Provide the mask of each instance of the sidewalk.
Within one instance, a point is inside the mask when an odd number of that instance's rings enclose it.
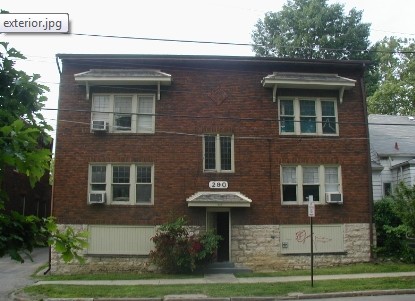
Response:
[[[47,281],[39,281],[32,285],[62,284],[65,285],[169,285],[192,284],[203,284],[226,283],[242,284],[255,283],[277,283],[290,282],[307,281],[312,278],[309,276],[261,277],[251,277],[237,278],[232,274],[211,274],[201,278],[177,279],[162,279],[140,280],[93,280],[87,281],[83,280]],[[313,280],[355,279],[377,278],[394,277],[392,278],[401,277],[408,277],[415,276],[415,272],[400,272],[398,273],[353,274],[335,275],[315,275]]]
[[[211,274],[201,278],[177,279],[126,280],[89,280],[47,281],[38,281],[32,285],[51,285],[55,284],[68,285],[88,285],[92,287],[96,285],[111,285],[115,286],[132,285],[158,285],[203,284],[224,284],[228,283],[233,284],[264,283],[282,283],[302,281],[311,281],[311,276],[266,277],[257,277],[237,278],[232,274]],[[359,291],[332,293],[324,293],[310,294],[294,293],[287,296],[263,297],[245,297],[213,298],[203,295],[176,295],[164,296],[164,298],[83,298],[69,299],[53,298],[45,299],[45,301],[69,301],[73,300],[80,301],[96,301],[100,300],[104,301],[115,300],[121,301],[125,300],[132,301],[175,301],[179,300],[194,301],[264,301],[309,299],[341,297],[366,296],[408,294],[415,294],[415,284],[413,289],[395,290],[381,290]],[[375,273],[355,274],[333,275],[315,275],[313,280],[355,279],[380,278],[390,277],[392,278],[407,277],[415,277],[415,272],[400,272],[398,273]],[[12,296],[12,300],[17,301],[30,301],[32,300],[23,294],[17,293]]]

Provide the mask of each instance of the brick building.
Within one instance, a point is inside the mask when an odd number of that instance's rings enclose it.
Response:
[[[229,261],[258,270],[301,268],[309,265],[310,237],[308,210],[308,196],[312,195],[316,208],[314,246],[316,266],[369,261],[371,244],[371,179],[367,121],[362,77],[366,63],[359,61],[295,60],[249,57],[146,55],[103,55],[59,54],[61,76],[54,185],[53,214],[61,226],[69,225],[89,231],[89,246],[85,251],[86,265],[63,265],[55,253],[52,263],[52,271],[58,273],[122,270],[140,270],[148,268],[147,256],[152,247],[150,239],[155,233],[155,227],[176,217],[186,215],[195,232],[213,227],[224,239],[218,251],[218,261]]]
[[[2,183],[2,190],[6,193],[8,198],[5,202],[5,211],[15,211],[23,215],[34,215],[38,217],[46,217],[50,216],[51,194],[52,187],[49,182],[49,172],[46,172],[44,176],[36,183],[34,187],[31,187],[28,177],[24,174],[19,173],[10,167],[6,167],[4,172],[5,174]]]

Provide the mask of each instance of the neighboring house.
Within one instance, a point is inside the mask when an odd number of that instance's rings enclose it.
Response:
[[[406,185],[411,186],[415,185],[415,118],[411,116],[402,116],[380,115],[373,114],[368,116],[372,159],[372,172],[373,194],[374,200],[379,200],[391,193],[396,185],[400,182],[404,182]]]
[[[2,185],[1,190],[7,194],[7,199],[4,204],[6,212],[15,211],[23,215],[34,215],[42,218],[51,216],[51,202],[52,186],[50,183],[50,174],[48,169],[45,173],[33,187],[30,184],[29,179],[26,174],[20,173],[15,169],[6,165],[4,169],[4,173],[1,185]],[[39,147],[44,148],[48,148],[52,153],[53,142],[47,145],[43,143],[39,142]]]
[[[223,237],[217,256],[217,261],[228,261],[257,270],[273,270],[308,267],[310,260],[310,232],[307,197],[312,196],[316,205],[314,223],[314,242],[315,262],[317,266],[369,261],[372,241],[371,218],[372,196],[367,122],[362,78],[366,62],[356,61],[296,60],[252,57],[202,56],[59,54],[61,77],[55,164],[53,213],[62,229],[67,225],[89,231],[89,246],[85,251],[86,265],[64,264],[53,253],[52,272],[59,273],[110,271],[141,271],[149,268],[148,255],[153,246],[151,240],[157,226],[183,215],[187,216],[192,231],[214,230]]]
[[[31,187],[28,177],[24,174],[19,173],[12,168],[6,167],[3,181],[2,182],[2,190],[7,194],[8,198],[5,202],[5,211],[15,211],[23,215],[34,215],[40,217],[46,217],[50,216],[51,210],[51,195],[52,187],[49,182],[49,172],[46,172],[44,176],[36,183],[34,187]]]

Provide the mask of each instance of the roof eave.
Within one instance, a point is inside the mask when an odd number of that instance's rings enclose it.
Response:
[[[156,85],[159,83],[163,85],[171,85],[171,77],[128,77],[124,78],[116,77],[82,77],[80,78],[75,78],[75,82],[82,84],[88,83],[90,86],[95,85],[152,85]]]

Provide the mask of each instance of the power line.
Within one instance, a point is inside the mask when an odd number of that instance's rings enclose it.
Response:
[[[128,115],[143,116],[166,117],[177,118],[196,119],[231,120],[253,122],[251,121],[266,122],[281,122],[282,120],[278,118],[237,117],[229,116],[211,116],[189,115],[177,114],[149,113],[144,114],[142,113],[118,113],[110,111],[97,111],[93,110],[71,109],[45,108],[42,108],[42,110],[58,111],[69,112],[88,113],[89,114],[94,113],[113,114]],[[395,126],[415,126],[415,122],[412,124],[385,123],[357,122],[346,122],[334,121],[330,123],[335,123],[341,125],[366,125]],[[294,120],[291,122],[301,122],[301,120]],[[314,121],[317,123],[324,123],[324,121]],[[84,123],[89,125],[91,123]]]
[[[79,33],[61,33],[66,34],[80,36],[98,37],[105,38],[125,39],[136,40],[156,41],[167,42],[190,43],[203,44],[222,45],[237,46],[264,47],[264,45],[259,44],[230,42],[208,41],[193,40],[173,39],[159,38],[137,37],[128,36],[108,35],[91,34]],[[317,49],[324,51],[330,51],[334,52],[338,51],[359,52],[363,53],[368,52],[391,54],[415,54],[415,51],[390,51],[370,49],[356,49],[334,48],[324,48],[317,45],[313,47],[305,47],[283,46],[278,47],[285,48],[314,51]],[[55,58],[50,57],[34,56],[29,56],[25,59],[13,58],[15,60],[55,64],[56,62]],[[33,60],[29,58],[31,57],[37,58],[35,57],[46,59],[51,61],[37,60]],[[409,35],[415,35],[414,33]],[[56,83],[50,83],[53,84],[58,84]]]
[[[108,38],[124,39],[135,40],[154,41],[167,42],[190,43],[203,44],[226,45],[237,46],[252,46],[255,44],[247,43],[226,42],[210,41],[191,40],[175,39],[159,38],[137,37],[128,36],[108,35],[93,34],[77,33],[62,33],[71,35],[93,37]]]
[[[170,42],[184,43],[205,44],[222,45],[237,46],[263,47],[267,45],[248,43],[225,42],[213,41],[190,40],[178,39],[156,38],[127,36],[111,35],[92,34],[80,33],[61,33],[66,34],[78,36],[96,37],[103,38],[111,38],[118,39],[137,40],[149,41]],[[362,53],[367,52],[386,53],[395,54],[411,54],[415,53],[415,51],[385,51],[381,50],[361,49],[332,48],[324,48],[317,45],[312,47],[308,47],[282,46],[278,46],[282,48],[302,50],[308,50],[315,51],[317,47],[320,51],[327,51],[338,52],[342,51],[353,52],[358,52]]]
[[[374,31],[389,33],[394,34],[404,35],[408,35],[415,36],[415,33],[405,33],[403,32],[389,31],[377,29],[370,29]]]
[[[293,140],[303,140],[304,136],[293,137],[293,136],[289,137],[279,136],[278,137],[274,136],[261,136],[253,135],[249,136],[243,135],[239,136],[234,134],[234,139],[247,140],[280,140],[284,139]],[[153,134],[161,134],[174,135],[183,136],[204,137],[206,134],[184,132],[172,131],[155,130]],[[368,140],[368,137],[336,137],[336,140]],[[60,119],[59,122],[78,124],[85,125],[89,127],[90,123],[83,122],[79,121],[73,121],[64,119]],[[324,137],[326,136],[313,136],[313,139],[331,139],[333,136]]]

